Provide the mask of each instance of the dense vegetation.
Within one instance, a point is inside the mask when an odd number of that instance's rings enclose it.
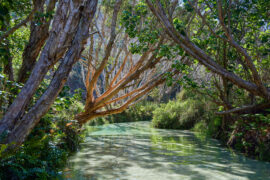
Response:
[[[182,0],[142,0],[138,1],[120,0],[107,0],[100,2],[96,0],[22,0],[1,0],[0,5],[0,160],[0,178],[9,179],[49,178],[55,177],[64,165],[68,156],[77,150],[82,139],[84,124],[96,125],[108,123],[152,120],[153,127],[175,129],[192,129],[221,140],[227,145],[243,152],[247,155],[258,159],[270,161],[270,73],[270,34],[269,23],[270,1],[256,0],[233,1],[229,0]]]
[[[100,125],[114,123],[130,122],[145,121],[151,121],[153,117],[153,112],[158,106],[158,104],[150,102],[144,101],[133,106],[121,113],[112,115],[111,116],[107,116],[94,119],[89,122],[88,125]]]
[[[71,118],[76,113],[82,111],[82,104],[80,101],[82,95],[80,91],[74,94],[69,94],[69,88],[65,87],[62,91],[49,111],[40,121],[38,125],[34,128],[23,145],[14,153],[5,151],[7,147],[2,145],[0,150],[2,154],[0,164],[0,175],[1,179],[27,179],[31,178],[38,179],[56,179],[61,178],[61,172],[65,166],[67,160],[70,155],[78,150],[83,139],[84,135],[84,131],[80,129],[78,123]],[[17,84],[11,82],[6,79],[3,74],[1,81],[4,89],[1,89],[3,94],[1,97],[1,111],[6,111],[9,100],[13,98],[14,94],[10,94],[10,92],[16,93],[22,87]],[[34,96],[33,101],[34,102],[46,88],[49,84],[44,83]],[[5,133],[0,137],[5,139]]]
[[[209,110],[210,108],[207,107],[207,102],[202,99],[204,98],[200,97],[200,98],[193,95],[187,95],[188,93],[187,92],[183,90],[178,95],[175,100],[169,101],[168,103],[164,104],[160,104],[159,108],[155,109],[153,112],[153,117],[152,124],[153,126],[158,128],[175,129],[191,129],[195,124],[196,123],[202,120],[204,120],[208,118],[206,114]]]
[[[154,127],[171,129],[190,129],[194,131],[202,133],[210,137],[216,138],[222,141],[224,145],[231,147],[253,158],[263,160],[269,161],[270,155],[269,137],[270,117],[269,115],[258,114],[252,115],[235,115],[225,118],[215,113],[218,110],[214,103],[209,100],[201,96],[195,95],[191,92],[181,91],[178,95],[176,99],[165,104],[162,104],[153,111],[153,117],[152,124]]]

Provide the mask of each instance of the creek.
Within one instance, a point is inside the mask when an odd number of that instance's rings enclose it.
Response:
[[[66,168],[63,173],[64,179],[69,180],[170,180],[263,180],[270,179],[270,163],[253,160],[222,146],[220,142],[200,134],[185,130],[173,130],[155,129],[150,127],[150,122],[136,122],[134,123],[122,123],[88,127],[88,133],[81,150],[71,157]]]

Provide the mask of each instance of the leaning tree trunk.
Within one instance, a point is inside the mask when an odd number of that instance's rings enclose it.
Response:
[[[23,60],[22,65],[19,71],[18,78],[17,82],[25,83],[31,72],[32,71],[35,64],[37,58],[40,53],[41,49],[43,46],[49,35],[49,26],[51,22],[51,18],[50,17],[48,21],[45,17],[44,19],[39,19],[37,20],[35,19],[31,21],[30,34],[30,36],[29,41],[24,50],[23,55]],[[33,2],[36,10],[37,8],[37,12],[44,13],[50,13],[54,10],[55,6],[57,0],[50,0],[47,6],[47,8],[45,12],[44,9],[45,0],[37,0]],[[38,20],[40,24],[42,25],[38,25]]]
[[[48,88],[34,106],[30,109],[28,113],[23,116],[15,125],[15,126],[10,133],[5,143],[15,143],[17,147],[18,145],[22,144],[27,136],[38,122],[43,115],[47,112],[64,85],[71,70],[73,65],[75,64],[80,57],[86,43],[87,39],[89,36],[89,27],[91,23],[95,13],[97,4],[97,0],[85,0],[84,4],[80,4],[78,22],[79,22],[74,30],[76,32],[73,40],[70,46],[56,72]]]
[[[24,86],[21,91],[11,105],[1,121],[0,122],[0,134],[6,131],[10,131],[10,130],[14,125],[17,120],[24,114],[25,110],[36,90],[45,76],[51,66],[55,64],[58,60],[64,53],[65,48],[61,53],[59,48],[57,48],[59,37],[64,28],[67,17],[68,11],[69,2],[63,1],[59,3],[57,11],[54,20],[53,26],[51,31],[50,36],[41,54],[38,62],[35,66],[28,80]]]
[[[92,9],[91,13],[94,15],[95,11],[92,6],[95,6],[96,0],[91,0],[91,7],[87,7],[90,0],[87,0],[85,5],[83,5],[83,0],[78,0],[71,3],[70,0],[61,0],[58,5],[48,40],[40,56],[39,60],[36,64],[29,78],[24,86],[21,91],[11,105],[3,118],[0,122],[0,134],[6,131],[13,131],[15,124],[18,124],[21,120],[25,118],[24,114],[27,107],[30,101],[36,90],[39,86],[48,71],[66,52],[72,45],[75,35],[78,31],[78,27],[81,26],[80,22],[83,17],[87,10]],[[88,28],[88,22],[86,25]],[[55,91],[59,91],[56,88]]]

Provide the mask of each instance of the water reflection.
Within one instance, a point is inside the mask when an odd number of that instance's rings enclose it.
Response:
[[[65,170],[64,175],[65,179],[78,180],[82,179],[98,180],[96,179],[109,180],[177,180],[183,179],[192,180],[220,180],[224,179],[229,180],[240,180],[244,179],[259,180],[265,180],[270,179],[270,164],[249,159],[241,155],[236,154],[221,146],[217,140],[210,139],[188,131],[170,130],[161,130],[149,128],[149,122],[141,122],[137,123],[123,123],[92,127],[89,127],[89,134],[83,146],[83,149],[70,159],[69,165]]]

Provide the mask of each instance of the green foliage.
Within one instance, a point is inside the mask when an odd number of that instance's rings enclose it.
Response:
[[[9,38],[9,45],[10,55],[12,58],[12,60],[14,71],[15,78],[18,72],[22,62],[22,56],[24,49],[25,45],[29,42],[28,41],[30,34],[30,29],[26,27],[21,27],[21,28],[14,32]]]
[[[27,0],[1,0],[0,7],[0,30],[3,27],[8,25],[8,21],[10,21],[10,16],[13,16],[15,21],[17,22],[27,14],[28,14],[30,9],[31,9],[31,1]]]
[[[35,15],[35,19],[34,17],[35,23],[38,27],[39,26],[46,22],[47,22],[53,17],[53,13],[55,12],[47,12],[45,13],[41,12],[37,12]]]
[[[153,127],[161,128],[174,129],[189,129],[193,127],[195,123],[201,120],[204,114],[206,109],[205,108],[204,102],[202,99],[200,100],[196,98],[194,94],[190,93],[189,98],[183,99],[182,99],[184,96],[184,92],[183,92],[179,94],[177,99],[173,101],[169,101],[167,104],[163,104],[153,112],[153,118],[152,123]]]
[[[0,118],[1,118],[8,108],[8,107],[19,92],[22,87],[21,84],[19,84],[15,82],[9,81],[6,75],[0,73]]]
[[[192,130],[196,132],[199,132],[205,135],[216,138],[219,136],[222,130],[222,126],[221,128],[222,122],[222,117],[220,116],[215,115],[214,111],[207,111],[201,121],[195,124]]]
[[[28,137],[23,146],[18,149],[15,154],[11,154],[1,157],[0,164],[0,179],[28,179],[32,178],[37,179],[59,179],[61,176],[61,169],[65,166],[68,156],[77,151],[84,137],[84,133],[78,124],[73,119],[73,115],[82,111],[83,105],[78,101],[82,98],[79,90],[73,95],[69,93],[69,88],[65,87],[61,92],[47,114],[43,117]],[[35,101],[42,93],[46,88],[49,83],[44,81],[32,100]],[[4,151],[6,147],[2,145],[0,148],[0,152]],[[2,136],[1,140],[5,138],[3,134]],[[0,99],[4,99],[3,95]]]
[[[46,115],[34,129],[22,147],[18,150],[17,150],[16,154],[10,155],[1,159],[0,172],[0,179],[27,179],[31,178],[46,179],[56,179],[61,175],[58,173],[65,164],[69,153],[68,149],[64,149],[54,142],[57,137],[58,136],[52,132],[54,123],[52,123],[50,115]],[[56,133],[61,135],[61,132]]]
[[[232,127],[232,132],[233,132],[230,137],[230,145],[241,151],[247,155],[254,157],[257,159],[262,160],[270,161],[270,117],[268,114],[267,116],[262,114],[256,114],[254,115],[244,115],[238,118],[238,119]]]
[[[8,37],[6,41],[2,41],[0,45],[0,64],[7,65],[7,64],[11,59],[12,61],[12,66],[14,70],[14,75],[16,78],[16,74],[17,75],[22,62],[22,56],[24,49],[24,48],[27,43],[29,38],[30,32],[29,28],[23,26],[23,27],[20,28]],[[3,69],[0,65],[0,73],[4,72],[3,71]],[[14,22],[11,22],[12,26]]]
[[[137,104],[133,106],[121,113],[112,115],[105,117],[97,118],[93,120],[92,119],[89,123],[89,125],[95,126],[93,125],[99,125],[113,123],[129,122],[144,121],[151,121],[153,116],[153,112],[158,106],[158,104],[156,103],[144,101],[142,102]]]
[[[134,6],[136,7],[128,6],[125,11],[124,10],[121,16],[121,23],[126,29],[126,31],[131,38],[134,38],[137,34],[139,31],[140,30],[136,27],[140,22],[141,17],[146,16],[147,14],[147,5],[141,2]]]
[[[222,117],[218,116],[213,113],[209,113],[209,117],[204,120],[197,123],[196,124],[193,129],[194,131],[202,133],[209,136],[221,139],[224,144],[225,142],[228,146],[232,147],[250,157],[255,158],[259,160],[270,161],[270,116],[261,114],[236,116],[236,115],[225,118],[226,124],[222,124]]]
[[[149,46],[150,45],[155,43],[159,40],[160,30],[160,29],[155,27],[154,21],[153,17],[149,16],[148,9],[147,5],[142,1],[138,3],[133,7],[129,5],[124,10],[121,15],[121,23],[125,29],[125,32],[130,36],[128,37],[133,38],[137,37],[138,41],[131,43],[130,47],[130,51],[134,54],[140,54],[148,50]]]
[[[182,35],[186,35],[185,31],[184,28],[185,30],[185,26],[183,22],[184,21],[182,21],[177,18],[176,17],[173,21],[173,23],[177,31],[179,31]]]

